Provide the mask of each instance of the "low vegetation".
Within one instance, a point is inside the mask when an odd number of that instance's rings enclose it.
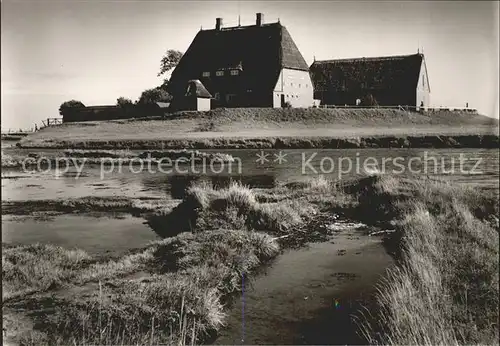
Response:
[[[282,248],[293,245],[314,233],[323,217],[337,213],[368,223],[381,225],[394,231],[385,243],[397,259],[397,265],[390,270],[377,295],[378,307],[365,321],[364,328],[368,342],[389,344],[463,344],[492,343],[497,339],[498,307],[498,203],[494,195],[427,179],[384,176],[372,176],[339,184],[320,177],[301,182],[281,184],[272,189],[251,189],[236,182],[218,190],[207,184],[196,184],[190,187],[179,205],[152,209],[147,219],[153,229],[165,239],[116,258],[97,258],[79,250],[64,249],[48,245],[12,246],[3,245],[4,317],[25,310],[37,328],[14,335],[26,344],[182,344],[203,342],[224,324],[224,305],[233,294],[240,291],[243,276],[251,276],[253,271],[276,256]],[[74,201],[69,207],[79,209],[78,202]]]
[[[308,221],[327,204],[320,204],[322,191],[331,195],[333,185],[322,177],[298,186],[280,186],[271,193],[263,190],[253,190],[235,182],[226,188],[215,189],[210,186],[197,184],[189,189],[183,201],[175,208],[156,209],[151,212],[156,218],[157,233],[168,228],[172,236],[118,258],[98,258],[81,251],[40,244],[25,246],[3,246],[4,315],[9,316],[27,307],[36,314],[27,313],[37,326],[36,331],[27,331],[14,336],[27,344],[68,344],[79,343],[102,344],[187,343],[198,342],[221,327],[224,320],[223,305],[232,294],[240,290],[243,276],[251,275],[254,270],[277,255],[287,236],[303,234]],[[63,206],[73,210],[85,208],[117,209],[130,206],[123,200],[88,199],[65,201]],[[308,195],[313,191],[317,192],[315,199]],[[291,195],[297,198],[290,202]]]
[[[243,231],[222,230],[205,232],[197,235],[185,233],[177,237],[152,243],[146,248],[120,259],[100,262],[79,250],[70,250],[44,245],[3,248],[3,279],[7,286],[3,299],[12,309],[21,304],[39,312],[31,317],[38,326],[36,333],[29,331],[17,337],[26,344],[106,344],[183,344],[196,342],[222,325],[224,316],[221,298],[240,290],[241,278],[278,253],[279,248],[275,241],[266,234]],[[4,305],[3,313],[8,315],[10,310]],[[139,273],[134,279],[129,276]],[[42,294],[50,289],[51,294]]]
[[[197,232],[224,228],[229,229],[242,229],[262,231],[277,236],[291,235],[303,232],[308,223],[320,214],[333,199],[337,192],[332,185],[327,194],[322,194],[313,181],[311,188],[306,184],[306,190],[298,186],[289,188],[285,186],[275,189],[270,193],[264,190],[256,191],[237,183],[233,183],[223,189],[215,189],[206,184],[198,184],[189,188],[183,201],[170,212],[151,216],[148,220],[151,227],[163,237],[172,236],[180,232]],[[310,197],[308,189],[316,189],[317,194]]]
[[[399,179],[392,177],[372,178],[361,191],[360,206],[368,218],[378,216],[377,220],[386,221],[392,220],[397,232],[393,234],[391,246],[399,260],[397,266],[390,270],[385,282],[379,288],[378,300],[380,311],[375,317],[378,323],[367,327],[369,339],[372,343],[393,344],[491,344],[498,342],[499,292],[498,279],[499,233],[497,196],[490,195],[469,188],[453,186],[446,183],[419,179],[415,180]]]
[[[146,215],[150,213],[161,212],[172,209],[179,202],[174,200],[160,199],[132,199],[124,197],[91,197],[51,200],[10,201],[2,201],[2,207],[4,214],[17,215],[37,215],[43,213],[89,213],[96,212],[119,213],[128,213],[137,216]]]

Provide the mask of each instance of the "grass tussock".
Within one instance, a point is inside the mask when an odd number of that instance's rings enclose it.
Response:
[[[16,297],[28,293],[36,291],[44,291],[56,287],[74,278],[79,269],[85,266],[90,257],[85,251],[77,249],[70,250],[55,246],[38,244],[14,247],[4,247],[2,253],[2,273],[3,295],[4,300]]]
[[[306,220],[317,212],[317,207],[312,204],[304,198],[293,200],[285,199],[279,202],[259,202],[259,198],[253,190],[237,182],[233,182],[226,188],[216,189],[205,183],[192,186],[187,190],[185,199],[167,215],[156,215],[149,218],[149,225],[163,237],[185,231],[191,231],[195,232],[220,229],[240,229],[266,231],[271,234],[279,234],[293,232],[295,228],[302,226]]]
[[[90,295],[78,298],[64,298],[51,301],[54,306],[51,311],[45,310],[40,314],[47,319],[38,325],[38,330],[34,337],[31,331],[20,337],[23,343],[29,345],[38,345],[42,344],[55,345],[82,344],[113,345],[131,344],[136,345],[175,344],[179,345],[196,344],[201,336],[221,327],[224,316],[219,294],[215,288],[203,287],[189,277],[177,274],[168,274],[160,276],[155,276],[146,281],[136,280],[124,280],[115,282],[113,286],[105,286],[100,283]],[[31,304],[35,305],[40,302],[32,300]]]
[[[398,266],[390,270],[385,282],[380,286],[378,297],[380,310],[377,318],[382,332],[379,337],[375,336],[373,325],[367,328],[370,341],[386,344],[492,344],[498,341],[499,269],[499,232],[497,215],[498,211],[498,202],[494,197],[475,190],[445,183],[419,179],[415,180],[399,179],[392,177],[375,177],[361,188],[362,202],[368,204],[371,197],[372,203],[361,208],[368,210],[381,202],[380,207],[374,211],[387,218],[396,217],[395,245],[399,250]]]

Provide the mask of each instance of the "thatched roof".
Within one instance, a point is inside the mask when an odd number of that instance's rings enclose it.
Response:
[[[207,90],[200,80],[189,80],[188,83],[187,91],[185,95],[186,96],[195,96],[201,98],[212,98],[212,96]]]
[[[214,78],[216,71],[222,71],[230,69],[239,69],[243,78],[239,78],[238,87],[266,92],[272,91],[276,83],[281,69],[285,68],[308,71],[308,66],[291,37],[286,28],[278,23],[228,28],[223,28],[219,30],[200,30],[173,72],[168,86],[170,95],[182,95],[185,91],[185,84],[192,79],[200,79],[209,91],[220,90],[224,78]],[[202,72],[210,72],[211,78],[202,77]],[[223,87],[233,88],[225,85]]]
[[[402,88],[406,89],[411,88],[415,89],[418,83],[422,62],[424,58],[423,54],[408,55],[347,59],[316,61],[311,65],[310,69],[311,77],[313,81],[315,92],[332,91],[338,91],[340,92],[356,88],[363,89],[389,89],[398,90]]]

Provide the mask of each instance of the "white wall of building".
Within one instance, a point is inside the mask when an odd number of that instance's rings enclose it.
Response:
[[[197,110],[202,111],[206,111],[211,109],[211,99],[207,98],[197,98]]]
[[[418,111],[422,102],[426,111],[430,104],[430,89],[425,62],[423,59],[421,65],[419,78],[416,91],[416,105]]]
[[[303,71],[288,69],[282,69],[279,76],[277,83],[274,90],[273,101],[274,108],[281,107],[281,95],[285,95],[284,100],[289,102],[294,107],[309,107],[313,106],[313,85],[308,71]]]

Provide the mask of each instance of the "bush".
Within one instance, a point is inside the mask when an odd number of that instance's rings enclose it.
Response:
[[[81,101],[75,100],[68,100],[70,101],[63,102],[60,106],[59,111],[60,115],[64,115],[64,114],[68,109],[73,108],[81,107],[85,107],[85,106]]]
[[[172,98],[170,94],[164,90],[159,88],[154,88],[152,89],[148,89],[142,92],[142,93],[138,101],[138,104],[151,104],[157,102],[170,102]]]
[[[124,97],[119,97],[117,100],[117,106],[124,108],[132,106],[133,104],[132,100],[129,99]]]

